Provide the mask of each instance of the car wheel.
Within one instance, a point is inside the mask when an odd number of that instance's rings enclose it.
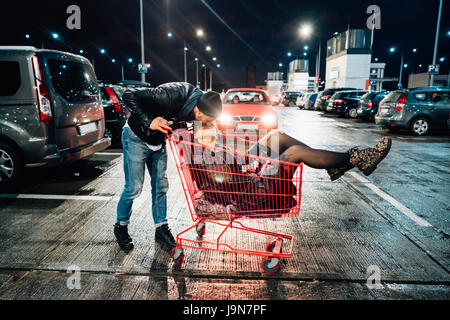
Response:
[[[353,108],[349,110],[348,113],[351,118],[356,118],[358,117],[357,110],[356,108]]]
[[[295,105],[293,101],[290,101],[288,104],[289,107],[293,107]]]
[[[410,131],[412,135],[417,136],[422,136],[428,134],[431,128],[431,125],[429,120],[425,118],[421,117],[420,117],[413,120],[410,125]]]
[[[15,182],[16,182],[21,175],[23,171],[23,165],[20,157],[18,152],[14,148],[9,145],[5,143],[0,142],[0,188],[11,186]]]

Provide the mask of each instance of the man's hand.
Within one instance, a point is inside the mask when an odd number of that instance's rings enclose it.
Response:
[[[150,127],[151,130],[157,130],[167,134],[168,130],[172,130],[173,129],[169,126],[169,122],[165,119],[161,117],[157,117],[151,122]]]

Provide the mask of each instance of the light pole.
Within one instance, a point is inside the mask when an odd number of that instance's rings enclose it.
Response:
[[[402,73],[403,68],[407,68],[404,65],[403,60],[404,62],[404,50],[401,55],[400,71],[399,74],[398,88],[401,89],[403,88],[402,83],[402,77],[403,71]],[[395,47],[391,47],[389,50],[390,53],[393,53],[397,50],[396,49]],[[417,48],[413,48],[411,51],[412,53],[416,53],[417,52]]]
[[[317,93],[318,89],[318,84],[317,79],[320,75],[321,53],[321,42],[319,37],[319,41],[316,58],[315,73],[314,89]],[[303,38],[308,38],[312,35],[313,30],[310,24],[305,24],[300,27],[299,31],[299,35]],[[307,50],[309,49],[308,46],[305,46],[304,49]],[[306,52],[305,51],[304,56],[306,56]]]
[[[443,0],[440,0],[439,10],[438,15],[437,25],[435,39],[433,56],[433,60],[432,64],[434,65],[436,64],[437,52],[438,48],[439,34],[441,19],[442,10]],[[434,74],[431,74],[430,81],[430,86],[432,87],[434,83]]]
[[[145,66],[144,38],[143,16],[143,2],[144,1],[140,0],[140,22],[141,40],[141,62],[142,66]],[[141,81],[144,82],[146,81],[146,76],[144,72],[142,73],[141,74]]]
[[[402,89],[403,88],[402,83],[402,76],[403,64],[403,60],[404,56],[402,53],[401,57],[400,70],[399,76],[398,89]]]
[[[206,65],[204,64],[202,64],[202,68],[204,69],[204,89],[206,92],[207,88],[207,80],[206,69]]]
[[[195,60],[196,64],[196,87],[199,87],[199,79],[198,60],[199,60],[196,56]]]
[[[187,54],[188,48],[186,47],[186,43],[184,43],[184,82],[187,82]]]

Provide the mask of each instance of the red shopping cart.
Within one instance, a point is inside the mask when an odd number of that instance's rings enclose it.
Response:
[[[292,258],[294,241],[293,236],[244,226],[241,220],[292,217],[298,216],[300,210],[303,164],[295,164],[279,160],[272,155],[265,157],[259,156],[260,152],[253,153],[248,151],[257,141],[248,135],[228,134],[221,134],[221,146],[212,148],[194,142],[192,131],[188,129],[178,129],[168,135],[168,142],[171,149],[191,216],[194,224],[176,235],[176,247],[172,250],[171,255],[175,265],[182,265],[184,258],[184,248],[207,250],[262,256],[261,267],[265,273],[276,273],[279,269],[281,258]],[[233,229],[264,235],[273,238],[260,250],[251,250],[231,245],[222,241],[225,231]],[[206,223],[212,223],[224,228],[214,241],[204,239]],[[199,236],[195,239],[187,239],[186,234],[193,228]],[[290,243],[283,245],[283,241],[290,241]],[[289,249],[283,253],[283,247]]]

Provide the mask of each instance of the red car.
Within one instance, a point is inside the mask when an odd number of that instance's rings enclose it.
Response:
[[[264,90],[248,88],[229,89],[223,99],[223,111],[221,116],[216,120],[216,124],[219,130],[247,131],[247,130],[260,132],[262,130],[269,132],[270,130],[278,128],[278,118],[277,114],[274,110],[270,100],[267,94]]]

